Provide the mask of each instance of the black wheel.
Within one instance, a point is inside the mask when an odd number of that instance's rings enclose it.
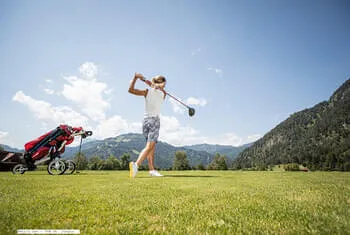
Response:
[[[47,170],[49,174],[54,175],[60,175],[64,173],[66,169],[66,167],[65,163],[61,160],[53,160],[55,161],[51,161],[48,166]]]
[[[76,169],[76,164],[75,162],[71,160],[67,160],[66,162],[65,160],[66,167],[65,174],[73,174]]]
[[[12,170],[12,173],[15,174],[24,174],[27,169],[24,164],[17,164],[17,166],[16,164]]]

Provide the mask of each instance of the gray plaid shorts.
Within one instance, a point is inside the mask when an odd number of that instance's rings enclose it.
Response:
[[[145,117],[143,123],[143,134],[145,137],[147,142],[155,142],[157,143],[159,135],[160,123],[160,119],[157,115],[156,117]]]

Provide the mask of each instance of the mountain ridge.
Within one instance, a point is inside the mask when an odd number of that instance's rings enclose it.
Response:
[[[176,147],[160,140],[156,146],[155,159],[155,164],[161,168],[171,168],[174,160],[175,152],[178,151],[185,151],[189,160],[190,166],[196,166],[200,164],[207,165],[214,159],[216,153],[226,156],[230,164],[237,155],[241,151],[246,147],[236,147],[225,145],[206,145],[217,150],[216,152],[209,152],[197,147],[201,145],[183,146]],[[105,159],[112,155],[118,157],[125,153],[129,153],[132,160],[136,160],[140,151],[143,149],[146,143],[144,136],[142,134],[132,133],[124,134],[114,137],[107,138],[103,140],[90,141],[82,144],[82,152],[86,155],[88,159],[94,156],[98,156],[103,159]],[[67,158],[73,158],[74,154],[77,152],[79,147],[67,147],[63,156]]]
[[[272,165],[290,163],[295,163],[302,164],[316,170],[350,170],[350,78],[335,91],[327,101],[323,101],[311,107],[292,114],[289,118],[279,124],[251,146],[242,151],[234,161],[234,168],[238,169],[245,168],[265,168]]]

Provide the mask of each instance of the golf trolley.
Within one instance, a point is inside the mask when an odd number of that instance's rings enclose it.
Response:
[[[36,169],[38,165],[48,164],[47,170],[50,175],[72,174],[76,169],[76,163],[71,160],[60,160],[61,155],[65,150],[65,146],[70,144],[74,141],[74,137],[81,136],[79,152],[81,148],[82,139],[92,135],[92,131],[86,131],[81,127],[73,127],[66,125],[60,125],[59,127],[41,136],[40,137],[25,144],[25,152],[22,154],[8,152],[7,156],[1,160],[1,163],[17,163],[12,170],[13,174],[23,174],[27,171],[31,171]]]

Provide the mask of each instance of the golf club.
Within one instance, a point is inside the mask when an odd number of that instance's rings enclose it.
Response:
[[[181,101],[177,98],[164,90],[164,91],[167,95],[187,108],[188,108],[188,113],[190,117],[194,116],[195,112],[195,109],[191,107],[190,107],[186,104]],[[149,86],[153,85],[152,84],[152,82],[144,78],[140,79],[147,84]]]

